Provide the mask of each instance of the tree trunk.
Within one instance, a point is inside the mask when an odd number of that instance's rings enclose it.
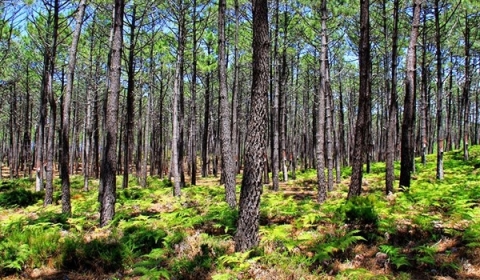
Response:
[[[246,251],[259,244],[259,214],[260,199],[262,192],[262,174],[263,156],[266,151],[266,142],[265,138],[267,110],[266,106],[267,101],[269,74],[269,46],[268,7],[268,0],[252,0],[253,8],[253,68],[251,98],[251,110],[247,124],[247,133],[245,147],[245,162],[240,199],[239,216],[238,221],[237,232],[234,238],[236,251]]]
[[[130,167],[132,156],[133,133],[134,119],[134,99],[135,77],[135,51],[136,43],[135,45],[136,37],[135,39],[136,19],[136,5],[134,4],[132,8],[132,17],[130,27],[130,44],[128,48],[129,53],[128,60],[128,71],[127,69],[128,76],[127,87],[125,123],[125,132],[123,140],[124,153],[123,156],[123,175],[122,188],[124,189],[128,187]]]
[[[286,182],[288,181],[287,150],[287,121],[286,100],[287,70],[287,46],[288,18],[288,13],[284,10],[284,27],[283,40],[282,59],[280,71],[279,83],[279,122],[280,146],[279,146],[281,158],[281,165],[283,176],[283,181]]]
[[[30,95],[29,76],[29,62],[27,62],[26,67],[26,84],[25,111],[24,116],[25,120],[24,127],[23,143],[24,157],[24,171],[25,175],[28,174],[28,178],[31,179],[31,169],[32,165],[31,160],[31,137],[30,133],[31,129],[31,120],[30,116],[31,112],[30,108],[31,104],[30,99],[31,99]],[[0,176],[1,179],[1,173]]]
[[[426,30],[423,30],[422,35],[422,56],[421,67],[422,71],[421,82],[421,93],[420,124],[421,148],[421,160],[423,165],[425,166],[426,162],[428,139],[428,130],[427,126],[429,111],[429,105],[427,101],[428,81],[428,69],[426,63],[427,49],[426,34]],[[426,21],[426,13],[423,16],[424,25]]]
[[[191,150],[190,154],[191,176],[191,185],[196,185],[197,171],[197,120],[197,109],[196,105],[197,101],[196,95],[197,87],[197,35],[196,20],[197,22],[196,10],[197,2],[194,0],[193,3],[193,29],[192,34],[193,38],[192,55],[192,74],[191,97],[191,117],[190,136]]]
[[[272,176],[273,190],[278,192],[279,188],[279,120],[279,110],[280,88],[280,70],[278,54],[278,44],[279,22],[279,0],[275,0],[275,23],[273,55],[272,68],[273,79],[270,81],[275,84],[270,88],[274,91],[271,110],[271,133],[272,137],[271,146],[271,156]]]
[[[184,52],[185,46],[185,31],[183,10],[182,10],[181,21],[178,27],[178,39],[176,68],[175,72],[173,100],[172,106],[174,111],[172,115],[173,121],[172,148],[171,171],[174,178],[174,187],[173,192],[174,196],[180,196],[181,194],[183,168],[182,167],[183,163],[182,161],[183,157],[182,153],[181,126],[183,126],[182,107],[181,109],[182,97],[182,88]],[[179,6],[183,9],[183,1],[179,0]]]
[[[116,151],[117,139],[117,126],[118,118],[119,98],[121,87],[120,83],[121,69],[121,58],[123,39],[123,28],[124,0],[115,0],[113,23],[114,22],[112,29],[113,33],[111,49],[111,58],[109,68],[109,85],[106,103],[105,130],[106,135],[102,163],[100,178],[101,182],[100,211],[100,227],[106,226],[113,218],[115,214],[117,157]]]
[[[239,52],[238,48],[239,42],[240,15],[239,6],[239,0],[234,0],[235,29],[234,42],[234,65],[232,99],[231,135],[232,151],[232,156],[234,160],[235,166],[235,174],[239,173],[240,165],[239,154],[238,127],[238,98],[240,90],[239,79],[240,69],[239,56]]]
[[[362,169],[366,154],[369,146],[367,142],[368,141],[369,127],[368,121],[370,120],[371,108],[371,89],[370,44],[369,4],[370,0],[361,0],[360,9],[360,33],[359,52],[360,74],[360,83],[358,105],[357,120],[355,128],[355,141],[352,162],[352,172],[351,181],[348,194],[348,198],[360,195],[362,183]]]
[[[333,144],[334,138],[333,119],[332,115],[333,111],[332,92],[330,84],[328,53],[328,45],[327,22],[328,16],[327,5],[327,1],[323,0],[321,8],[321,25],[322,31],[321,38],[322,44],[321,48],[322,66],[321,72],[322,84],[324,88],[325,130],[326,149],[327,167],[327,189],[332,192],[333,188],[333,173],[334,157],[333,159],[334,149]]]
[[[86,0],[82,0],[80,1],[76,17],[76,24],[69,52],[69,58],[66,89],[63,102],[63,124],[61,134],[61,141],[62,145],[61,149],[60,166],[60,174],[62,185],[62,213],[70,215],[71,213],[70,190],[70,180],[68,166],[69,168],[69,149],[70,113],[71,101],[73,89],[74,75],[76,63],[77,48],[80,36],[86,4]],[[83,166],[84,170],[87,167]]]
[[[413,0],[414,11],[409,46],[407,52],[406,77],[405,84],[404,115],[403,117],[401,137],[401,155],[400,188],[410,188],[411,173],[413,169],[414,161],[413,163],[414,155],[414,144],[412,140],[414,131],[414,115],[415,103],[414,103],[416,91],[416,77],[415,73],[416,67],[416,46],[420,21],[420,16],[422,0]]]
[[[321,40],[320,71],[319,86],[317,92],[318,95],[316,99],[318,103],[316,104],[316,119],[315,123],[316,127],[315,131],[316,133],[315,137],[316,141],[315,149],[316,153],[316,161],[318,185],[317,200],[319,203],[323,203],[326,199],[327,193],[327,187],[325,179],[325,160],[324,145],[326,136],[325,125],[326,104],[327,86],[327,52],[326,29],[326,0],[322,0],[321,8],[322,26]]]
[[[395,0],[393,12],[394,24],[392,38],[391,76],[390,95],[389,115],[387,137],[386,162],[386,195],[393,193],[393,187],[395,179],[394,170],[395,151],[396,137],[397,137],[396,132],[398,107],[397,96],[397,71],[398,49],[398,32],[399,10],[399,0]]]
[[[210,110],[210,72],[206,74],[205,89],[205,105],[203,129],[202,142],[202,177],[207,177],[209,172],[209,148],[208,143],[210,128],[209,130]],[[210,48],[207,47],[207,53],[209,53]]]
[[[470,64],[470,50],[471,46],[470,39],[470,31],[469,20],[467,12],[465,12],[465,27],[464,38],[465,44],[464,48],[465,56],[465,82],[463,88],[463,93],[462,100],[464,110],[463,115],[463,129],[464,133],[463,148],[463,156],[465,161],[468,161],[469,157],[469,152],[468,152],[470,128],[469,124],[470,108],[470,87],[471,83]]]
[[[55,61],[57,45],[58,33],[59,10],[60,8],[59,0],[55,0],[54,3],[53,25],[52,34],[52,44],[48,48],[47,52],[49,52],[48,63],[49,65],[47,74],[46,91],[47,99],[50,107],[49,116],[49,120],[47,144],[46,163],[46,187],[44,205],[52,204],[53,200],[53,167],[54,155],[55,133],[56,109],[56,102],[53,90],[53,85]]]
[[[434,15],[435,13],[435,32],[436,54],[436,58],[437,66],[436,64],[437,78],[436,84],[437,94],[437,116],[436,114],[437,122],[437,160],[436,177],[440,180],[444,178],[443,157],[444,149],[444,135],[443,112],[443,91],[442,62],[441,45],[441,41],[439,11],[439,0],[435,0]]]
[[[226,196],[226,200],[230,207],[234,208],[236,205],[236,187],[235,176],[236,174],[235,163],[232,155],[230,123],[229,119],[230,117],[230,113],[228,101],[227,83],[226,60],[225,26],[225,20],[226,0],[220,0],[219,3],[218,27],[219,33],[218,50],[219,54],[218,63],[219,86],[220,96],[220,111],[221,132],[222,166],[223,166],[222,175],[224,179]]]

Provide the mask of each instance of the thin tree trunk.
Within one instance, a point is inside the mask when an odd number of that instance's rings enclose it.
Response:
[[[426,39],[426,30],[423,30],[422,35],[422,56],[421,67],[422,71],[421,82],[421,105],[420,112],[421,116],[420,118],[421,126],[420,130],[421,138],[422,143],[421,144],[422,153],[421,158],[422,163],[425,167],[426,161],[428,140],[427,119],[429,113],[428,108],[429,104],[427,102],[428,80],[428,71],[426,63],[427,49],[426,51],[427,46]],[[423,16],[424,25],[426,21],[426,13]]]
[[[209,151],[208,143],[210,128],[209,124],[210,116],[210,73],[206,73],[205,90],[205,101],[204,121],[202,141],[202,177],[207,177],[209,172],[209,154],[208,149]],[[207,47],[207,50],[211,49]]]
[[[46,164],[46,190],[45,194],[44,205],[52,204],[53,200],[53,167],[54,155],[55,133],[56,109],[56,102],[53,90],[53,86],[54,72],[56,52],[58,32],[59,11],[60,5],[59,0],[55,0],[54,3],[53,28],[52,33],[52,44],[47,52],[50,52],[48,63],[49,65],[47,75],[46,91],[48,102],[50,107],[49,116],[48,138]]]
[[[442,62],[441,45],[441,41],[439,11],[439,0],[435,0],[434,12],[435,16],[435,32],[436,54],[436,58],[437,66],[436,64],[437,78],[436,84],[437,94],[437,116],[436,114],[437,122],[437,160],[436,177],[440,180],[444,178],[443,157],[444,149],[444,135],[443,112],[443,91]]]
[[[470,29],[468,15],[465,11],[465,27],[464,38],[465,44],[464,48],[465,56],[465,82],[463,88],[463,102],[464,106],[463,119],[463,129],[464,133],[463,148],[463,156],[465,161],[468,161],[469,157],[469,153],[468,149],[469,143],[470,125],[469,127],[470,107],[470,87],[471,83],[470,64],[470,50],[471,46],[470,39]]]
[[[196,10],[197,2],[194,0],[193,3],[193,14],[192,18],[193,22],[193,32],[192,61],[192,75],[191,98],[191,117],[190,136],[191,150],[190,155],[191,163],[191,184],[196,186],[197,170],[197,126],[197,109],[196,105],[197,99],[196,95],[197,87],[197,37],[196,20],[197,22]]]
[[[121,57],[123,41],[123,28],[124,0],[115,0],[113,21],[114,23],[112,27],[113,37],[111,48],[111,58],[109,68],[109,85],[106,103],[105,130],[106,135],[103,153],[102,165],[100,177],[101,184],[100,202],[100,227],[106,226],[113,218],[115,214],[116,192],[117,154],[116,154],[118,119],[119,98],[121,87],[120,88],[121,65]]]
[[[271,74],[273,74],[273,79],[270,81],[275,84],[270,89],[274,91],[271,110],[271,133],[272,137],[271,146],[271,156],[272,176],[273,190],[278,192],[279,188],[279,110],[280,88],[280,70],[278,54],[279,13],[279,0],[275,0],[275,24],[273,54],[272,68]]]
[[[235,164],[235,173],[237,174],[240,169],[239,151],[238,130],[238,98],[240,90],[239,79],[240,69],[239,56],[239,52],[238,48],[239,42],[240,15],[239,6],[239,0],[234,0],[235,29],[234,42],[234,65],[233,82],[232,99],[231,136],[232,156],[234,160]]]
[[[416,67],[416,46],[420,21],[420,16],[422,0],[413,0],[414,11],[409,46],[407,52],[406,77],[405,84],[404,116],[402,124],[401,145],[401,155],[400,188],[409,188],[410,186],[411,174],[413,169],[414,145],[412,138],[414,130],[414,103],[416,92],[416,77],[415,73]]]
[[[128,61],[128,68],[127,72],[128,74],[127,87],[125,123],[125,132],[123,140],[124,153],[123,156],[123,175],[122,188],[124,189],[128,187],[130,169],[130,165],[132,157],[133,132],[134,120],[134,98],[135,76],[135,51],[136,43],[135,45],[136,37],[135,39],[136,19],[136,5],[134,4],[132,8],[132,18],[130,28],[130,44],[128,48],[129,52]]]
[[[219,57],[218,64],[220,107],[220,120],[221,124],[220,129],[221,136],[222,166],[223,166],[222,173],[224,180],[226,196],[226,200],[230,207],[234,208],[236,205],[236,185],[235,178],[236,172],[235,163],[232,155],[230,123],[229,119],[230,115],[228,100],[227,83],[226,60],[225,24],[225,20],[226,0],[220,0],[219,3],[218,28],[219,32],[218,47]]]
[[[283,176],[283,181],[286,182],[288,181],[287,150],[287,122],[286,99],[287,93],[286,89],[287,81],[287,45],[288,19],[288,13],[284,10],[284,23],[282,59],[280,71],[279,84],[279,124],[280,144],[281,164]]]
[[[324,145],[326,136],[324,135],[329,132],[325,130],[326,101],[327,91],[327,52],[326,29],[326,0],[322,0],[321,5],[322,28],[321,35],[320,72],[320,81],[317,93],[317,103],[315,107],[316,111],[316,119],[315,123],[316,127],[315,131],[317,136],[315,136],[316,142],[315,150],[316,152],[316,161],[318,185],[317,200],[319,203],[323,203],[326,199],[328,186],[326,185],[325,174],[325,160]]]
[[[27,62],[26,67],[26,85],[25,110],[24,117],[25,121],[24,126],[23,145],[24,155],[24,171],[25,175],[28,174],[28,178],[31,179],[31,169],[32,165],[31,160],[31,137],[30,133],[31,129],[31,120],[30,116],[31,112],[30,107],[31,106],[30,101],[30,88],[29,81],[30,83],[29,74],[29,62]],[[1,169],[1,164],[0,167]],[[1,178],[1,173],[0,176]]]
[[[321,63],[323,63],[322,70],[322,81],[324,87],[325,117],[325,133],[326,147],[327,169],[327,183],[328,191],[333,191],[333,171],[334,139],[333,119],[332,114],[333,109],[332,94],[330,83],[328,53],[328,46],[327,21],[328,17],[327,4],[327,0],[322,0],[321,12],[322,44],[321,49],[322,47],[322,59]]]
[[[348,150],[346,146],[346,140],[349,140],[346,138],[345,131],[345,124],[344,107],[343,92],[342,83],[342,79],[339,75],[339,92],[338,90],[339,98],[338,123],[339,145],[339,151],[340,155],[339,156],[341,160],[341,164],[342,166],[346,166],[349,164],[348,159]]]
[[[397,95],[397,71],[398,49],[398,33],[399,11],[399,0],[395,0],[394,3],[393,13],[394,23],[392,38],[391,71],[390,101],[389,110],[389,115],[387,135],[386,164],[386,195],[393,193],[393,187],[395,179],[394,170],[395,151],[396,137],[397,137],[396,132],[398,108]]]
[[[176,68],[175,72],[173,100],[172,107],[173,105],[173,112],[172,116],[173,120],[172,147],[172,154],[171,171],[174,178],[174,183],[173,196],[181,196],[182,178],[183,169],[181,165],[183,165],[182,158],[183,160],[182,147],[182,143],[181,139],[182,135],[181,130],[181,126],[183,126],[183,121],[181,105],[182,101],[182,92],[183,66],[185,42],[185,31],[183,10],[181,12],[181,21],[178,27],[178,39]],[[183,9],[183,0],[179,0],[180,9]]]
[[[71,213],[70,190],[70,179],[68,167],[69,167],[69,140],[70,122],[69,124],[70,117],[71,99],[73,90],[73,86],[76,61],[77,49],[83,22],[84,13],[86,6],[86,0],[82,0],[80,1],[76,17],[76,26],[73,35],[72,44],[69,51],[69,58],[66,89],[63,102],[63,124],[61,134],[61,141],[62,145],[60,161],[60,174],[62,185],[62,213],[70,215]],[[83,166],[84,170],[87,167]]]

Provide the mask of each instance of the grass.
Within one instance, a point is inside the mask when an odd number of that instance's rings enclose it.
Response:
[[[1,181],[0,189],[0,276],[14,279],[26,274],[44,279],[70,278],[92,279],[101,275],[110,279],[431,279],[438,277],[450,277],[456,279],[480,279],[480,170],[477,166],[480,158],[480,147],[470,147],[470,161],[464,162],[458,150],[445,154],[445,180],[435,180],[435,156],[428,156],[426,166],[416,162],[417,166],[410,189],[385,196],[384,191],[385,164],[372,163],[371,174],[365,174],[362,196],[350,201],[346,201],[350,169],[342,170],[342,182],[336,186],[326,202],[320,205],[315,202],[316,176],[314,169],[297,173],[297,179],[281,185],[281,192],[275,192],[265,187],[260,207],[260,246],[244,253],[235,253],[233,240],[238,212],[228,207],[224,201],[224,189],[214,177],[199,179],[199,186],[189,186],[183,189],[181,198],[172,197],[171,182],[154,177],[148,178],[148,188],[141,188],[133,178],[128,189],[119,189],[117,193],[117,213],[114,221],[107,228],[98,228],[98,206],[96,188],[98,181],[92,179],[90,192],[82,192],[83,177],[72,176],[72,217],[61,215],[61,206],[57,204],[44,208],[41,194],[32,192],[34,183],[24,179]],[[60,182],[54,180],[58,191]]]

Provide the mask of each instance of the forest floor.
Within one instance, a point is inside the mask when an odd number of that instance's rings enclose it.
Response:
[[[133,175],[128,189],[117,189],[116,218],[107,228],[98,228],[97,180],[91,180],[92,191],[82,192],[83,177],[72,175],[72,217],[62,216],[60,201],[60,181],[56,179],[55,205],[42,207],[42,194],[33,193],[34,182],[27,179],[2,180],[0,186],[0,279],[274,279],[480,279],[480,147],[470,147],[470,161],[464,161],[460,151],[448,152],[445,157],[445,177],[442,181],[435,178],[436,159],[430,155],[425,166],[417,161],[411,189],[388,195],[384,194],[385,165],[381,163],[372,164],[370,173],[364,175],[362,196],[350,201],[346,200],[351,169],[342,170],[341,180],[328,195],[328,200],[320,206],[316,201],[316,174],[314,170],[298,172],[295,179],[280,183],[280,191],[274,192],[269,184],[265,186],[260,208],[260,246],[246,253],[235,253],[233,238],[238,213],[224,202],[224,190],[216,177],[198,178],[197,186],[188,185],[183,189],[181,199],[172,197],[171,182],[154,177],[149,178],[149,187],[141,189]],[[237,190],[239,194],[241,179],[239,175]],[[399,166],[395,165],[397,180]]]

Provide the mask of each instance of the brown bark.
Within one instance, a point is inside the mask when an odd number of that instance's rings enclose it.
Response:
[[[48,53],[48,68],[46,80],[46,94],[48,102],[50,108],[48,117],[49,121],[47,143],[46,157],[45,170],[45,178],[46,180],[44,205],[53,204],[53,165],[54,157],[55,135],[56,111],[56,102],[53,89],[54,70],[58,36],[58,26],[60,5],[59,0],[55,0],[53,8],[54,10],[53,18],[52,41],[46,52]]]
[[[172,148],[171,171],[174,178],[174,187],[173,192],[174,196],[180,196],[184,180],[183,177],[183,150],[182,146],[183,140],[182,141],[183,113],[183,96],[183,67],[184,61],[185,39],[185,17],[183,9],[183,1],[179,0],[180,14],[180,20],[178,28],[178,36],[177,57],[174,82],[174,88],[173,105],[172,103],[173,111],[172,117],[173,119]]]
[[[71,214],[70,191],[70,179],[68,167],[69,167],[69,145],[70,115],[71,101],[73,89],[73,85],[76,62],[77,49],[81,31],[86,4],[86,0],[82,0],[80,1],[76,17],[76,24],[69,52],[69,58],[66,89],[63,102],[63,114],[62,118],[63,122],[61,134],[61,143],[60,172],[62,188],[62,213]]]
[[[236,197],[235,193],[236,186],[235,177],[236,173],[234,160],[232,155],[230,123],[230,113],[228,101],[227,83],[226,60],[225,26],[225,20],[226,0],[220,0],[219,3],[218,27],[219,33],[218,48],[219,56],[218,65],[220,108],[220,124],[222,163],[222,174],[225,186],[226,200],[230,207],[234,208],[236,205]]]
[[[190,155],[191,177],[191,185],[196,185],[197,171],[197,120],[197,109],[196,105],[197,101],[196,99],[197,85],[197,31],[196,23],[197,19],[196,12],[196,8],[197,2],[194,0],[193,3],[193,14],[192,18],[193,22],[192,38],[193,42],[192,47],[192,74],[191,97],[191,112],[190,135]]]
[[[327,56],[326,25],[326,18],[324,18],[324,10],[326,10],[326,0],[322,0],[321,8],[322,24],[321,45],[320,64],[320,78],[317,93],[316,115],[315,127],[316,125],[316,132],[315,136],[316,142],[315,148],[316,156],[317,178],[318,182],[317,200],[320,204],[326,200],[327,192],[327,187],[325,177],[325,153],[324,146],[326,133],[325,128],[326,101],[327,89],[326,70],[327,72]]]
[[[327,22],[328,16],[327,5],[327,1],[323,0],[321,8],[321,24],[322,28],[321,41],[322,41],[321,52],[322,65],[321,71],[323,72],[321,75],[324,89],[325,115],[325,130],[327,169],[327,187],[328,191],[333,191],[333,184],[334,146],[333,111],[332,92],[330,84],[328,53],[328,45]]]
[[[355,136],[353,153],[352,158],[352,172],[351,181],[348,194],[348,198],[360,195],[362,183],[362,169],[368,148],[369,123],[371,111],[371,83],[370,50],[370,35],[369,12],[369,0],[361,0],[360,11],[360,33],[359,52],[360,74],[360,81],[358,105],[357,119],[355,129]]]
[[[387,137],[386,162],[386,195],[393,193],[393,187],[395,179],[394,170],[395,151],[396,137],[397,137],[396,132],[398,108],[397,95],[397,70],[398,48],[398,32],[399,10],[399,0],[395,0],[393,12],[394,24],[392,38],[392,46],[391,69],[390,103],[389,108],[389,115]]]
[[[414,11],[409,46],[407,52],[406,77],[405,84],[404,114],[402,123],[401,142],[401,155],[400,188],[409,188],[410,186],[411,174],[413,170],[414,148],[413,138],[412,136],[414,132],[414,118],[416,87],[416,47],[420,22],[420,16],[422,0],[413,0]]]
[[[262,192],[262,175],[263,157],[266,147],[265,132],[266,134],[267,101],[269,74],[269,49],[268,0],[252,0],[253,8],[253,69],[251,99],[251,110],[247,124],[247,134],[245,146],[245,158],[244,173],[240,197],[240,202],[237,232],[234,238],[236,251],[245,251],[259,244],[259,214],[260,199]]]
[[[465,161],[469,161],[469,153],[468,149],[469,145],[470,131],[469,119],[470,115],[470,88],[471,84],[470,61],[470,50],[471,46],[470,39],[470,34],[469,17],[466,11],[465,18],[465,27],[464,38],[465,44],[464,48],[465,60],[465,82],[463,87],[462,102],[464,111],[463,114],[463,129],[464,133],[463,146],[463,156]]]
[[[120,83],[121,69],[121,57],[123,41],[123,28],[124,0],[115,0],[113,23],[112,29],[113,33],[111,49],[111,56],[109,68],[109,85],[106,103],[105,130],[106,135],[102,163],[100,178],[101,182],[100,204],[100,226],[104,227],[112,220],[115,214],[116,192],[116,186],[117,156],[116,152],[117,138],[117,126],[118,118],[119,98],[121,87]]]
[[[274,82],[273,89],[271,85],[271,90],[273,90],[273,95],[272,106],[270,111],[271,119],[271,133],[272,137],[271,142],[271,158],[272,176],[273,190],[278,191],[279,189],[279,120],[280,84],[280,71],[278,53],[279,19],[279,0],[275,0],[275,24],[273,53],[272,70],[273,78],[271,82]]]
[[[127,73],[128,75],[127,84],[125,126],[123,142],[124,151],[123,158],[123,175],[122,188],[124,189],[128,187],[129,176],[130,170],[130,165],[132,158],[133,133],[134,121],[134,99],[135,77],[135,62],[136,40],[135,36],[136,28],[136,5],[134,4],[132,8],[132,17],[130,25],[130,35],[129,37],[130,43],[128,47],[129,54],[128,57],[128,66]]]
[[[437,121],[437,162],[436,175],[437,179],[443,179],[444,177],[443,159],[444,147],[444,135],[443,112],[443,87],[442,62],[441,45],[440,22],[439,0],[435,0],[434,8],[435,20],[435,29],[436,59],[436,63],[437,79],[436,83],[437,97],[437,113],[436,117]]]
[[[238,0],[234,0],[235,29],[234,42],[234,66],[232,98],[232,102],[231,133],[231,142],[232,150],[231,150],[235,165],[235,173],[237,174],[240,169],[239,151],[238,130],[238,98],[240,90],[239,79],[240,70],[239,53],[239,47],[238,49],[239,41],[240,15],[240,9]]]

